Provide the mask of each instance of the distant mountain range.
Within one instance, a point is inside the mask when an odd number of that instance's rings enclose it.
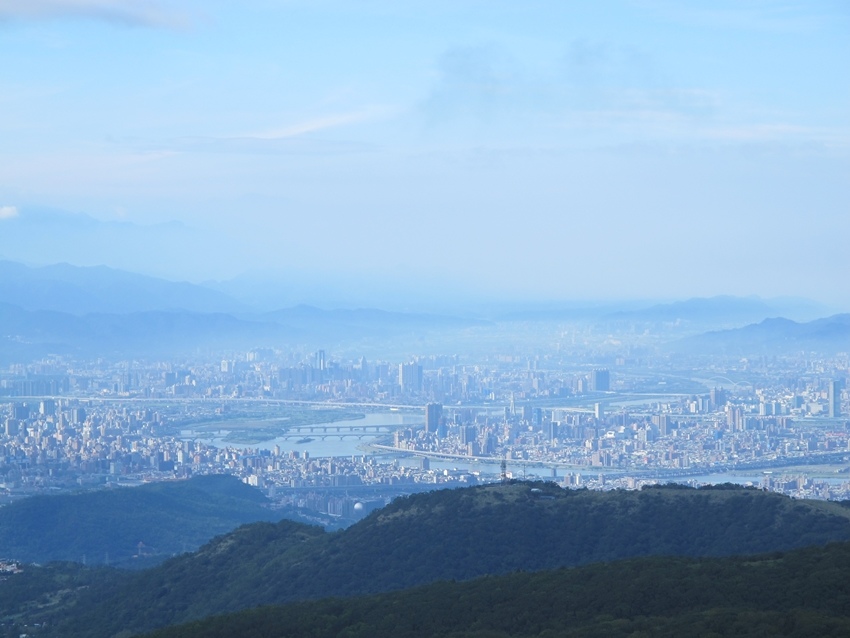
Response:
[[[454,330],[454,345],[467,343],[460,330],[520,322],[568,321],[619,331],[651,331],[663,341],[676,341],[671,349],[683,352],[724,352],[728,353],[803,350],[832,352],[848,350],[846,320],[842,314],[801,325],[787,319],[766,319],[781,315],[806,318],[816,317],[821,306],[804,300],[743,298],[723,296],[644,306],[634,302],[601,306],[567,305],[529,311],[491,314],[493,321],[469,316],[460,317],[426,313],[392,312],[371,308],[326,310],[305,304],[261,313],[219,290],[186,282],[174,282],[105,267],[79,267],[63,264],[35,268],[8,261],[0,261],[0,364],[31,359],[51,354],[73,354],[85,356],[121,356],[183,354],[205,350],[220,350],[291,345],[326,347],[342,344],[383,343],[399,337],[406,343],[416,343],[425,335],[437,335],[437,342]],[[491,341],[504,335],[493,333]]]
[[[712,353],[736,355],[763,354],[783,354],[804,351],[823,353],[850,352],[850,314],[839,314],[822,319],[801,323],[782,318],[771,318],[741,328],[709,332],[680,340],[669,345],[671,349],[681,352],[692,353]]]
[[[475,320],[427,314],[389,312],[373,309],[325,310],[305,305],[258,314],[222,292],[186,282],[173,282],[105,267],[79,267],[63,264],[34,268],[10,261],[0,261],[0,362],[23,360],[54,354],[114,356],[183,354],[201,349],[242,349],[288,344],[330,344],[367,338],[385,338],[409,332],[419,333],[482,324]]]
[[[499,315],[500,320],[538,321],[543,320],[566,321],[592,321],[603,324],[632,323],[657,323],[674,324],[670,328],[695,330],[708,327],[739,327],[745,324],[760,321],[768,317],[784,315],[804,319],[811,319],[822,316],[828,309],[821,305],[805,299],[789,298],[765,299],[754,297],[715,296],[708,298],[696,298],[668,303],[647,305],[634,302],[593,306],[573,305],[542,310],[516,311]]]
[[[276,324],[241,320],[228,314],[206,313],[153,311],[122,314],[90,314],[79,316],[55,311],[27,310],[8,304],[0,304],[0,361],[31,359],[49,354],[69,354],[83,356],[130,356],[139,355],[158,356],[190,353],[200,348],[239,349],[297,341],[303,336],[294,329]]]
[[[199,271],[208,272],[226,254],[226,240],[214,237],[202,227],[191,227],[175,221],[147,224],[139,224],[122,219],[102,220],[83,213],[23,204],[18,215],[2,220],[2,242],[0,246],[0,258],[20,262],[65,262],[89,266],[107,263],[127,271],[176,272],[175,268],[188,269],[192,276],[197,276]]]
[[[156,311],[184,311],[204,313],[238,312],[246,309],[240,303],[223,293],[186,282],[174,282],[101,266],[83,267],[61,264],[39,267],[29,267],[16,262],[0,261],[0,303],[12,304],[27,310],[46,310],[80,315],[94,313],[126,313]]]
[[[406,333],[420,334],[430,331],[479,325],[483,322],[431,315],[419,315],[368,310],[341,310],[327,311],[310,307],[301,307],[242,318],[228,314],[179,311],[155,311],[114,314],[97,313],[80,316],[55,311],[29,310],[0,302],[0,362],[57,354],[113,356],[186,354],[201,349],[224,350],[299,344],[324,345],[367,337],[387,338]]]
[[[765,300],[757,297],[716,296],[709,298],[692,298],[687,300],[655,305],[648,308],[614,313],[607,317],[612,320],[633,320],[679,322],[689,322],[701,325],[738,325],[761,320],[767,317],[781,315],[818,317],[824,310],[821,306],[807,300],[782,298]]]
[[[290,284],[292,294],[279,289],[287,286],[273,280],[258,280],[245,276],[230,281],[199,284],[172,281],[103,266],[80,267],[64,263],[35,267],[0,259],[0,301],[29,310],[50,310],[74,314],[164,311],[216,312],[238,314],[257,312],[262,309],[279,297],[295,299],[308,283]],[[643,301],[629,301],[592,304],[579,302],[546,304],[524,309],[504,310],[481,308],[478,317],[497,321],[586,319],[610,321],[626,320],[744,324],[776,316],[792,317],[797,320],[809,320],[829,314],[829,309],[810,300],[794,298],[763,299],[754,297],[714,296],[660,304]],[[294,301],[291,305],[302,308],[311,307]],[[396,312],[382,314],[398,316],[409,313]],[[245,289],[252,289],[250,297],[244,294]]]

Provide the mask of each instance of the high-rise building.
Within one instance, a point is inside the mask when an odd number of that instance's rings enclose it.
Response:
[[[399,365],[399,384],[403,393],[414,393],[422,391],[422,366],[415,362],[403,363]]]
[[[830,418],[837,418],[841,417],[841,393],[842,385],[840,380],[830,380],[828,384],[828,413]]]
[[[467,445],[475,439],[477,432],[475,427],[471,425],[467,426],[461,426],[460,431],[460,437],[462,445]]]
[[[39,412],[41,415],[50,416],[54,415],[56,410],[56,402],[52,399],[45,399],[40,402],[39,407]]]
[[[715,410],[726,403],[726,393],[722,388],[718,388],[714,387],[710,392],[709,400],[710,402],[710,409]]]
[[[608,369],[599,369],[591,371],[589,381],[590,391],[595,392],[606,392],[610,390],[610,375]]]
[[[12,418],[6,418],[5,421],[5,436],[14,436],[18,434],[19,428],[19,423],[16,419]]]
[[[428,403],[425,407],[425,429],[426,433],[438,433],[440,420],[442,413],[442,405],[438,403]]]

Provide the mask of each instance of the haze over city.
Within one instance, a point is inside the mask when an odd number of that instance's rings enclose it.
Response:
[[[623,1],[598,5],[542,2],[242,2],[119,2],[115,0],[2,0],[0,9],[0,257],[35,265],[63,262],[112,267],[193,282],[247,277],[326,291],[326,304],[400,306],[400,296],[535,300],[670,299],[722,294],[807,297],[846,310],[850,187],[850,86],[848,82],[850,12],[845,2],[711,2]]]
[[[0,0],[0,638],[175,638],[331,636],[374,638],[601,636],[850,636],[850,210],[850,5],[844,0],[573,0],[309,0]]]

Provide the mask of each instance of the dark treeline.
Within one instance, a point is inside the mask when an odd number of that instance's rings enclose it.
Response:
[[[694,559],[678,558],[647,558],[535,573],[520,573],[465,582],[442,582],[401,592],[357,598],[327,600],[251,610],[157,632],[149,638],[223,638],[233,636],[269,638],[335,636],[371,638],[403,636],[455,636],[527,638],[549,636],[671,636],[850,636],[850,595],[846,575],[850,569],[850,542],[754,558]]]
[[[268,500],[260,492],[231,476],[200,476],[187,481],[154,483],[133,488],[102,489],[74,494],[38,495],[15,502],[0,509],[0,558],[36,563],[55,561],[72,561],[90,564],[109,564],[125,567],[149,567],[176,554],[193,551],[212,538],[250,522],[279,520],[282,516],[266,507]]]
[[[138,632],[240,609],[299,600],[352,596],[398,590],[441,580],[467,580],[482,576],[574,566],[640,556],[715,556],[753,554],[850,540],[850,509],[836,503],[800,501],[760,490],[729,487],[698,489],[675,487],[601,493],[584,490],[563,490],[553,484],[516,483],[418,494],[397,500],[349,528],[333,533],[288,521],[250,524],[203,546],[198,552],[170,559],[156,568],[128,574],[101,587],[96,580],[59,604],[41,607],[29,617],[49,621],[47,634],[66,636],[108,636],[124,631]]]

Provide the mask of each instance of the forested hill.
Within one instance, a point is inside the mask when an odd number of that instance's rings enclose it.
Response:
[[[105,591],[94,586],[84,591],[72,613],[53,626],[59,635],[104,636],[123,630],[139,631],[259,605],[330,596],[348,596],[400,589],[444,579],[466,579],[521,570],[541,570],[630,557],[655,555],[716,556],[783,550],[850,539],[850,508],[834,503],[793,500],[777,494],[736,487],[694,489],[679,487],[654,488],[636,492],[599,492],[564,490],[553,484],[516,483],[418,494],[398,500],[349,528],[332,534],[289,522],[249,525],[211,542],[196,553],[171,559],[157,568],[134,574]]]
[[[460,583],[444,581],[395,593],[266,607],[159,631],[148,638],[292,638],[306,636],[345,636],[349,638],[393,638],[397,636],[499,638],[530,638],[547,636],[624,638],[638,636],[668,637],[701,636],[844,637],[850,635],[850,594],[846,575],[850,569],[850,542],[752,558],[692,558],[652,557],[566,569],[483,578]]]
[[[140,486],[103,489],[73,494],[33,496],[0,508],[0,558],[39,563],[61,560],[91,563],[107,563],[128,568],[140,564],[150,566],[176,554],[194,550],[212,538],[250,522],[279,520],[281,516],[264,506],[269,502],[259,490],[244,484],[233,476],[198,476],[189,480],[155,483]]]

